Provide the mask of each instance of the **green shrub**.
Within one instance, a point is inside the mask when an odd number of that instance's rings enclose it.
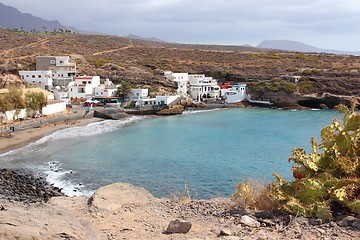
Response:
[[[295,53],[294,55],[293,53],[293,57],[296,59],[298,59],[308,61],[315,61],[316,59],[315,57],[310,54],[299,53]]]
[[[250,90],[252,90],[260,92],[272,92],[285,91],[291,93],[295,92],[297,89],[297,87],[294,83],[279,79],[275,78],[270,81],[264,81],[253,83],[249,83],[248,86]]]
[[[315,87],[313,82],[308,79],[304,80],[301,79],[303,78],[301,78],[298,84],[299,91],[304,94],[308,94],[312,92],[313,92],[313,91]]]
[[[278,174],[273,174],[277,180],[270,184],[273,199],[281,203],[282,209],[297,215],[302,215],[308,217],[317,217],[325,221],[333,218],[333,206],[340,206],[347,209],[351,212],[356,214],[360,214],[360,201],[359,197],[360,189],[360,167],[359,163],[360,153],[360,117],[359,113],[355,112],[355,103],[350,110],[341,104],[337,109],[344,113],[343,125],[335,119],[332,124],[324,128],[321,132],[322,141],[319,145],[316,140],[312,137],[312,152],[308,154],[303,148],[295,148],[289,160],[296,164],[292,169],[295,180],[288,182]]]
[[[288,72],[295,72],[299,71],[299,69],[293,66],[288,68],[285,70]]]
[[[308,76],[312,75],[316,75],[320,74],[321,71],[319,70],[314,69],[310,70],[305,70],[304,69],[303,74]]]

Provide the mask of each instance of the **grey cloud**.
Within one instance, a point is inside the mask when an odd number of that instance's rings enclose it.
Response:
[[[173,41],[212,43],[244,43],[249,40],[252,45],[265,39],[283,38],[287,39],[296,38],[309,39],[309,45],[317,39],[321,43],[323,38],[331,36],[335,39],[339,39],[339,34],[347,38],[359,31],[360,13],[360,1],[354,0],[269,0],[139,0],[61,0],[34,0],[30,1],[14,0],[2,0],[3,3],[19,8],[22,12],[29,12],[49,20],[56,19],[66,25],[71,25],[81,29],[90,30],[114,34],[125,35],[132,33],[148,37],[158,37]],[[348,46],[357,47],[356,40],[346,39]],[[334,41],[328,40],[329,45],[339,45]]]

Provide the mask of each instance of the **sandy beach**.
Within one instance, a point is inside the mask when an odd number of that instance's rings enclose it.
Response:
[[[71,127],[78,126],[84,126],[90,123],[95,122],[101,121],[104,119],[93,117],[93,110],[85,117],[83,117],[84,111],[80,108],[76,108],[67,113],[63,113],[51,116],[37,118],[14,123],[15,124],[7,124],[7,126],[14,126],[14,132],[12,132],[10,137],[0,137],[0,154],[12,150],[28,145],[30,143],[42,138],[43,137],[59,130]],[[3,124],[3,130],[5,127]]]

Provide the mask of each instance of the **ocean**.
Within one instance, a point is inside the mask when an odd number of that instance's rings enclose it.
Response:
[[[292,164],[287,161],[294,147],[302,147],[309,151],[311,147],[310,140],[313,135],[320,141],[320,132],[323,127],[332,123],[333,118],[341,119],[342,115],[335,111],[327,110],[290,111],[256,108],[248,109],[227,109],[204,111],[188,111],[181,115],[162,117],[134,116],[124,120],[107,120],[80,127],[75,127],[61,130],[43,138],[25,147],[0,155],[0,168],[27,168],[47,176],[48,181],[61,188],[68,195],[88,195],[101,186],[116,182],[127,182],[145,188],[157,197],[171,197],[187,193],[194,199],[204,199],[221,196],[230,197],[235,191],[236,184],[245,180],[254,180],[260,182],[268,182],[274,180],[271,173],[276,172],[288,179],[292,180],[291,169]]]

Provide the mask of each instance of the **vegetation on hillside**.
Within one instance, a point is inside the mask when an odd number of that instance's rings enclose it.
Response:
[[[259,191],[255,191],[253,185],[247,182],[241,183],[237,186],[237,191],[234,195],[234,199],[240,201],[243,206],[248,206],[256,208],[265,208],[257,202],[264,202],[271,203],[266,209],[279,208],[293,214],[309,217],[316,217],[326,221],[332,219],[337,211],[342,210],[346,210],[360,216],[360,117],[359,113],[355,111],[355,104],[351,109],[339,104],[338,109],[344,113],[343,124],[335,119],[332,124],[322,129],[321,133],[322,141],[320,144],[312,137],[312,153],[307,153],[303,148],[295,148],[289,160],[296,164],[292,168],[294,181],[287,181],[278,174],[272,174],[276,177],[276,181],[260,189],[260,195]]]
[[[123,97],[131,94],[132,92],[132,88],[130,84],[124,81],[122,81],[119,85],[117,89],[116,94],[117,96],[121,96]]]
[[[328,92],[334,94],[360,96],[359,80],[360,76],[360,57],[313,53],[298,53],[269,51],[250,47],[234,46],[199,45],[163,43],[111,36],[62,33],[64,34],[26,33],[16,33],[5,30],[0,30],[0,73],[5,74],[17,74],[19,70],[29,70],[34,69],[34,60],[37,55],[69,55],[78,63],[77,68],[79,74],[98,75],[103,79],[109,78],[116,84],[122,81],[126,81],[130,84],[140,86],[150,86],[154,85],[172,92],[176,86],[162,77],[162,71],[169,70],[174,72],[205,73],[218,79],[222,82],[228,81],[236,83],[241,82],[268,81],[274,78],[290,75],[306,76],[311,77],[314,87],[313,91],[317,93]],[[0,75],[0,87],[3,80]]]
[[[293,92],[297,91],[297,85],[294,83],[283,80],[281,79],[275,78],[270,81],[265,81],[250,83],[247,85],[249,89],[250,89],[254,91],[265,93],[266,92],[273,92],[284,91],[290,93],[295,93]]]

